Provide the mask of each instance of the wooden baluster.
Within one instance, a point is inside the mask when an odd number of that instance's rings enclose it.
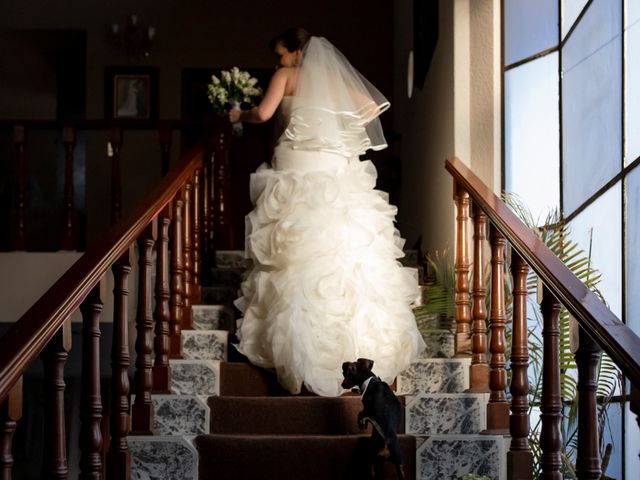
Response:
[[[580,327],[579,332],[579,347],[575,355],[578,372],[578,444],[576,467],[577,476],[580,480],[587,479],[601,479],[601,462],[599,450],[599,432],[597,414],[597,373],[602,351],[598,344]]]
[[[122,213],[122,192],[121,179],[120,156],[120,152],[122,145],[122,130],[120,126],[114,125],[111,129],[110,145],[112,160],[111,189],[111,221],[113,225],[120,220]]]
[[[562,408],[560,388],[559,338],[560,334],[559,321],[560,304],[548,288],[544,286],[541,308],[543,317],[543,382],[541,404],[540,408],[542,425],[540,439],[540,444],[542,452],[541,461],[541,480],[559,480],[563,477],[560,472],[561,466],[561,449],[562,445],[561,428]]]
[[[45,449],[42,465],[42,478],[51,479],[66,479],[68,475],[65,423],[64,393],[65,389],[64,372],[64,366],[71,348],[71,327],[70,320],[67,320],[44,349],[41,356],[44,368],[44,441]]]
[[[61,244],[61,249],[66,250],[74,250],[76,246],[76,226],[74,192],[74,151],[76,143],[76,131],[74,127],[70,125],[66,125],[63,129],[63,141],[65,152],[65,174],[64,197],[64,229]]]
[[[110,426],[111,440],[107,457],[107,478],[113,480],[129,480],[131,459],[127,441],[130,420],[128,395],[130,390],[128,371],[130,360],[128,334],[128,311],[127,307],[128,287],[128,279],[131,269],[131,248],[118,259],[112,268],[114,280],[114,303],[113,338],[111,354],[112,364],[111,408]]]
[[[170,346],[169,337],[170,333],[169,326],[170,315],[169,304],[170,291],[169,286],[169,255],[168,250],[170,219],[170,205],[163,210],[158,219],[158,239],[156,245],[156,259],[157,263],[155,293],[156,300],[154,314],[155,328],[154,349],[155,357],[153,369],[153,392],[169,393],[170,373],[169,362]]]
[[[160,122],[159,135],[159,140],[161,151],[161,175],[164,177],[168,172],[170,168],[170,159],[172,140],[172,131],[171,127],[168,122],[163,121]]]
[[[489,392],[489,366],[487,362],[487,327],[486,323],[487,317],[487,312],[485,303],[487,290],[485,283],[485,273],[484,266],[485,260],[484,247],[486,240],[486,215],[479,207],[474,206],[473,210],[474,226],[473,294],[472,350],[472,362],[470,368],[470,392]]]
[[[507,384],[506,359],[505,354],[506,349],[505,328],[506,319],[505,308],[504,273],[506,243],[504,236],[491,224],[490,233],[490,239],[492,252],[491,304],[490,321],[491,332],[490,349],[491,354],[489,384],[491,393],[487,409],[487,432],[498,434],[508,434],[509,426],[509,405],[506,398],[505,391]]]
[[[192,204],[193,246],[192,244],[192,303],[196,304],[201,302],[201,284],[200,280],[201,272],[201,250],[202,246],[201,239],[202,215],[201,213],[202,207],[202,169],[196,169],[194,177],[194,184]]]
[[[183,297],[183,314],[181,326],[182,329],[192,329],[192,323],[191,299],[192,291],[192,229],[191,212],[192,196],[193,186],[189,180],[183,188],[183,197],[184,201],[183,212],[183,256],[184,254],[183,267],[184,288]]]
[[[182,346],[181,333],[183,310],[183,295],[184,291],[183,270],[183,261],[184,257],[182,245],[183,236],[182,213],[184,204],[178,193],[173,200],[171,239],[171,263],[170,272],[171,276],[170,285],[170,355],[174,358],[181,358],[182,354]]]
[[[458,185],[454,183],[454,191],[457,214],[456,261],[455,268],[456,289],[455,296],[456,343],[455,347],[456,357],[468,357],[471,353],[471,332],[470,328],[471,316],[469,297],[469,271],[470,265],[468,243],[468,226],[470,203],[470,198],[468,193]]]
[[[529,386],[527,370],[529,363],[527,317],[527,278],[529,267],[515,250],[512,250],[512,275],[514,288],[513,293],[513,328],[511,358],[512,372],[512,377],[510,389],[512,395],[510,423],[511,444],[507,457],[508,479],[531,479],[533,474],[533,458],[528,439],[530,425],[528,416],[529,406],[528,400]]]
[[[154,244],[157,237],[157,223],[155,219],[144,231],[138,240],[139,262],[137,315],[136,320],[136,329],[137,333],[135,346],[136,352],[135,393],[135,402],[132,407],[132,431],[136,434],[152,434],[154,425],[154,409],[151,397],[151,392],[153,387],[152,366],[153,338],[152,334],[153,326],[152,270],[153,266],[152,255]]]
[[[0,480],[12,480],[12,470],[14,461],[12,451],[12,439],[17,426],[17,422],[22,416],[22,404],[23,406],[22,393],[23,387],[22,376],[13,387],[8,396],[0,407],[0,420],[2,427],[2,432],[0,442]]]
[[[203,210],[202,214],[203,218],[202,225],[203,253],[203,257],[204,271],[205,275],[203,280],[208,279],[210,274],[210,270],[215,264],[215,257],[213,244],[212,229],[213,223],[212,214],[211,197],[213,189],[212,184],[213,180],[212,171],[214,156],[211,151],[206,151],[204,156],[202,193],[203,199]]]
[[[215,178],[214,184],[213,199],[214,222],[213,231],[214,239],[216,239],[216,248],[232,248],[233,244],[233,235],[231,223],[229,219],[230,210],[229,193],[230,188],[228,175],[229,165],[229,135],[224,132],[219,132],[215,150],[215,168],[214,172]]]
[[[12,238],[11,245],[13,250],[27,250],[27,242],[26,238],[27,232],[27,191],[26,186],[27,182],[26,165],[26,131],[24,125],[16,125],[13,130],[13,141],[16,152],[16,177],[17,181],[16,190],[16,213],[15,222],[12,231]]]
[[[82,375],[80,415],[81,419],[80,441],[79,443],[81,452],[79,480],[100,480],[102,476],[102,452],[103,440],[101,428],[102,410],[100,375],[100,338],[101,334],[99,322],[103,306],[101,298],[101,284],[97,284],[80,307],[83,319]]]

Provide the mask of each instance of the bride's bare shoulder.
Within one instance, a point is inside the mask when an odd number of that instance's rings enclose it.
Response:
[[[299,68],[295,67],[281,67],[276,71],[276,75],[282,75],[285,79],[286,77],[285,95],[291,95],[295,90],[298,78]]]

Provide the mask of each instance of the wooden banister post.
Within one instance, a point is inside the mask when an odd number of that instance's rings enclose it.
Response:
[[[508,434],[509,426],[509,405],[506,398],[505,391],[507,386],[505,325],[506,321],[505,306],[505,298],[504,271],[506,242],[504,236],[491,224],[490,239],[492,251],[491,305],[490,322],[491,333],[490,348],[491,353],[489,387],[491,392],[489,402],[487,406],[487,433],[502,434]]]
[[[12,470],[14,462],[12,451],[12,441],[17,425],[18,420],[22,417],[23,398],[23,384],[22,377],[20,377],[5,400],[0,407],[0,422],[2,430],[0,440],[0,480],[12,480]]]
[[[486,240],[486,216],[480,207],[473,205],[474,231],[473,285],[473,298],[472,345],[472,362],[470,368],[470,392],[489,392],[489,366],[487,362],[487,312],[485,303],[487,291],[485,280],[485,272],[484,268],[485,260],[484,247]]]
[[[118,259],[112,268],[114,279],[114,304],[113,339],[111,355],[112,361],[111,413],[110,424],[111,441],[107,455],[107,479],[112,480],[129,480],[131,459],[127,439],[130,426],[129,403],[128,397],[130,388],[128,373],[130,362],[128,335],[128,311],[127,307],[128,287],[128,279],[131,269],[132,247]]]
[[[14,223],[12,227],[12,237],[11,246],[13,250],[27,250],[27,203],[28,205],[26,183],[27,185],[26,150],[26,131],[24,125],[16,125],[13,130],[13,142],[16,153],[16,178],[17,182],[16,189],[16,214]]]
[[[156,300],[154,314],[155,327],[154,350],[155,356],[153,370],[153,391],[159,393],[168,393],[170,382],[169,356],[170,352],[169,329],[170,314],[169,305],[170,290],[169,283],[169,255],[168,251],[171,205],[167,205],[158,218],[158,240],[156,244],[156,273],[155,296]]]
[[[44,440],[45,450],[42,465],[42,478],[53,479],[66,479],[68,475],[68,465],[66,443],[64,394],[65,389],[64,368],[71,346],[71,329],[70,318],[63,325],[44,349],[41,356],[43,362],[45,382],[44,397]]]
[[[157,235],[157,223],[155,219],[144,231],[138,240],[139,261],[137,314],[136,319],[136,342],[135,401],[132,407],[132,425],[131,429],[134,434],[152,434],[154,425],[154,408],[151,397],[151,392],[153,387],[152,366],[153,338],[152,334],[153,328],[153,320],[152,253]]]
[[[102,454],[103,440],[101,428],[102,412],[102,407],[100,375],[100,339],[101,335],[99,321],[103,306],[101,298],[101,283],[99,283],[86,298],[80,307],[83,319],[82,375],[80,414],[81,420],[80,440],[79,444],[81,452],[79,480],[102,480]]]
[[[181,329],[192,329],[192,311],[191,307],[192,303],[192,207],[192,196],[193,186],[189,180],[183,188],[183,199],[184,199],[182,232],[183,238],[183,256],[184,254],[183,267],[184,288],[183,297],[183,313]]]
[[[201,302],[201,265],[202,233],[202,168],[195,170],[194,179],[194,184],[192,204],[192,223],[193,227],[192,263],[192,303],[196,304]]]
[[[109,140],[112,166],[111,175],[111,223],[114,224],[120,220],[122,213],[122,194],[121,177],[120,156],[120,152],[122,145],[122,130],[120,126],[114,125],[111,129],[110,142]]]
[[[599,433],[597,413],[597,373],[602,351],[596,342],[580,327],[579,332],[579,347],[575,355],[576,362],[578,369],[578,446],[576,462],[576,474],[580,480],[601,478],[601,462],[599,448]]]
[[[560,336],[559,320],[560,304],[549,289],[544,285],[543,292],[543,298],[541,307],[543,318],[543,385],[540,411],[542,424],[541,428],[540,443],[542,452],[541,461],[541,480],[561,480],[561,456],[562,440],[561,433],[562,405],[560,391],[559,335]]]
[[[202,194],[203,198],[202,225],[202,250],[204,270],[205,273],[204,280],[209,278],[211,268],[215,265],[215,258],[213,242],[213,217],[212,202],[213,180],[213,174],[212,176],[214,156],[212,150],[205,150],[203,161],[203,177]]]
[[[184,257],[183,250],[183,234],[182,215],[184,203],[179,192],[173,200],[172,215],[171,241],[170,294],[170,356],[173,358],[181,358],[182,354],[182,346],[181,333],[183,313],[183,299],[184,289],[183,270],[184,272],[183,261]]]
[[[76,246],[76,216],[74,194],[74,151],[76,143],[76,131],[73,125],[66,125],[63,129],[63,142],[65,150],[65,170],[64,201],[64,221],[63,234],[61,242],[61,249],[66,250],[74,250]]]
[[[468,192],[454,182],[454,196],[457,212],[456,258],[455,265],[455,283],[456,287],[455,298],[455,318],[456,322],[455,357],[469,357],[471,353],[471,332],[470,328],[471,316],[469,290],[469,272],[470,266],[468,242],[468,225],[470,206],[470,198]]]
[[[533,458],[528,439],[530,426],[528,413],[529,409],[528,397],[529,389],[528,375],[527,371],[529,363],[527,317],[527,276],[529,267],[515,250],[511,250],[513,287],[513,329],[511,354],[512,376],[510,390],[512,395],[510,425],[511,443],[507,458],[508,478],[512,480],[527,480],[533,477]]]

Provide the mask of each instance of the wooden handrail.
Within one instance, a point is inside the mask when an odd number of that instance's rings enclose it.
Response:
[[[39,355],[67,319],[80,305],[116,261],[127,251],[149,224],[173,198],[185,182],[194,175],[195,170],[201,167],[205,149],[205,145],[197,145],[182,156],[176,167],[165,176],[145,200],[125,218],[107,231],[100,241],[93,245],[0,339],[0,404],[7,398],[13,386],[21,377],[28,367]]]
[[[627,326],[592,292],[549,249],[512,211],[502,200],[459,159],[455,157],[449,157],[445,162],[445,167],[459,184],[471,195],[473,202],[483,210],[494,225],[539,276],[548,288],[578,322],[612,359],[633,384],[640,387],[640,338]]]

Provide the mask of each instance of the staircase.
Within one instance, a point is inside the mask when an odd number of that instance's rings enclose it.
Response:
[[[194,329],[182,331],[183,359],[171,360],[171,395],[152,395],[155,411],[155,436],[128,436],[132,457],[132,478],[144,480],[203,479],[295,479],[347,479],[368,478],[366,443],[370,431],[362,432],[356,424],[357,414],[362,408],[359,396],[350,394],[337,398],[324,398],[307,393],[293,397],[278,385],[275,374],[248,364],[227,342],[235,323],[232,304],[247,264],[242,252],[217,252],[217,269],[211,272],[211,285],[203,288],[202,297],[205,304],[192,306]],[[493,479],[506,479],[506,448],[504,436],[480,435],[486,427],[486,406],[489,394],[463,393],[469,386],[469,358],[455,359],[452,333],[424,333],[427,349],[422,357],[396,379],[396,392],[405,404],[405,423],[398,437],[405,456],[405,473],[409,479],[456,479],[468,473],[487,475]],[[397,478],[391,464],[385,467],[384,479]],[[404,261],[415,266],[416,256],[409,254]]]

